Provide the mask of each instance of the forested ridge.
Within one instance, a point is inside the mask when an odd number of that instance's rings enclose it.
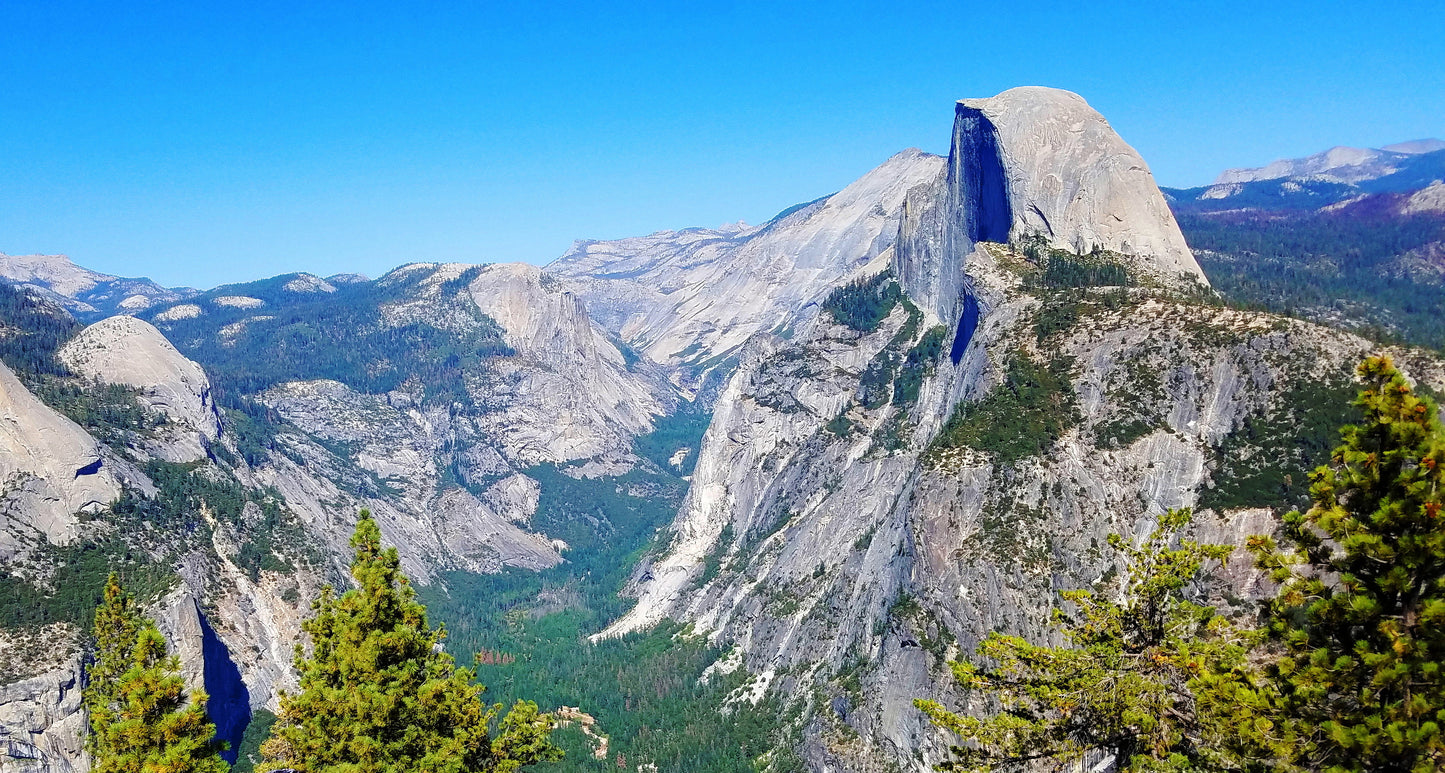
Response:
[[[1230,302],[1243,307],[1288,314],[1344,326],[1381,340],[1405,342],[1445,350],[1445,213],[1431,212],[1407,215],[1397,214],[1398,196],[1380,196],[1337,210],[1243,210],[1213,213],[1178,211],[1178,223],[1215,290]]]

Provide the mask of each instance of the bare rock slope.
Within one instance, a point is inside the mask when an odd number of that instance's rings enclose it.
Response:
[[[943,168],[943,159],[914,149],[899,153],[836,194],[788,211],[762,226],[721,230],[689,229],[609,242],[582,241],[546,268],[548,274],[568,280],[598,320],[629,345],[652,360],[668,365],[714,365],[737,350],[751,335],[772,329],[850,272],[880,255],[893,244],[904,198],[910,189],[934,179]]]
[[[206,445],[216,440],[220,433],[219,414],[212,398],[209,379],[199,365],[187,359],[151,324],[131,316],[108,317],[88,326],[61,348],[57,356],[73,371],[96,382],[122,385],[138,390],[144,404],[169,420],[160,438],[152,444],[157,454],[177,463],[206,457]]]
[[[65,545],[80,534],[79,512],[103,509],[120,493],[120,481],[107,464],[108,456],[101,445],[83,429],[33,396],[8,368],[0,364],[0,557],[10,558],[42,542]]]

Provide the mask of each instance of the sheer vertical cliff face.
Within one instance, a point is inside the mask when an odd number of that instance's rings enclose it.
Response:
[[[969,283],[962,266],[978,242],[1006,243],[1037,235],[1058,248],[1083,254],[1099,248],[1125,255],[1139,275],[1172,288],[1207,284],[1144,160],[1080,96],[1057,89],[1024,86],[986,99],[968,99],[957,102],[950,154],[946,169],[931,181],[908,192],[893,265],[907,293],[941,320],[955,320]]]
[[[1173,216],[1146,163],[1082,97],[1066,91],[1040,87],[1014,88],[991,98],[960,100],[957,110],[959,122],[983,121],[994,126],[1012,208],[1011,237],[1040,233],[1058,247],[1085,254],[1096,247],[1138,258],[1135,266],[1165,283],[1208,283],[1185,242]]]

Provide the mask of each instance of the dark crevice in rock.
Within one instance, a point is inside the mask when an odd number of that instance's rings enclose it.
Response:
[[[76,478],[86,475],[92,475],[98,473],[102,467],[103,463],[103,459],[97,458],[96,460],[78,469],[75,474]]]
[[[244,732],[251,719],[249,692],[228,649],[215,633],[205,615],[199,616],[202,635],[202,651],[204,667],[204,687],[209,696],[207,711],[216,728],[217,738],[228,743],[231,748],[221,756],[229,763],[234,765]]]
[[[953,145],[950,161],[953,189],[957,191],[965,233],[973,243],[984,241],[1007,243],[1013,220],[1007,180],[999,150],[996,126],[979,110],[959,104],[956,109]]]
[[[951,353],[951,360],[954,365],[959,364],[977,328],[981,311],[974,296],[966,292],[963,299],[963,310],[958,323]]]

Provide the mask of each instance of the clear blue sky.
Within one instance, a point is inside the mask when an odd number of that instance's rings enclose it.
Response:
[[[1083,94],[1150,163],[1162,185],[1202,185],[1224,168],[1307,154],[1335,144],[1372,145],[1445,134],[1445,15],[1437,2],[987,3],[584,3],[402,3],[34,2],[0,2],[0,253],[61,252],[96,270],[200,287],[293,271],[378,273],[413,260],[547,262],[578,238],[609,238],[741,219],[758,223],[787,206],[835,191],[905,146],[946,153],[954,100],[1032,83],[1066,88]]]

